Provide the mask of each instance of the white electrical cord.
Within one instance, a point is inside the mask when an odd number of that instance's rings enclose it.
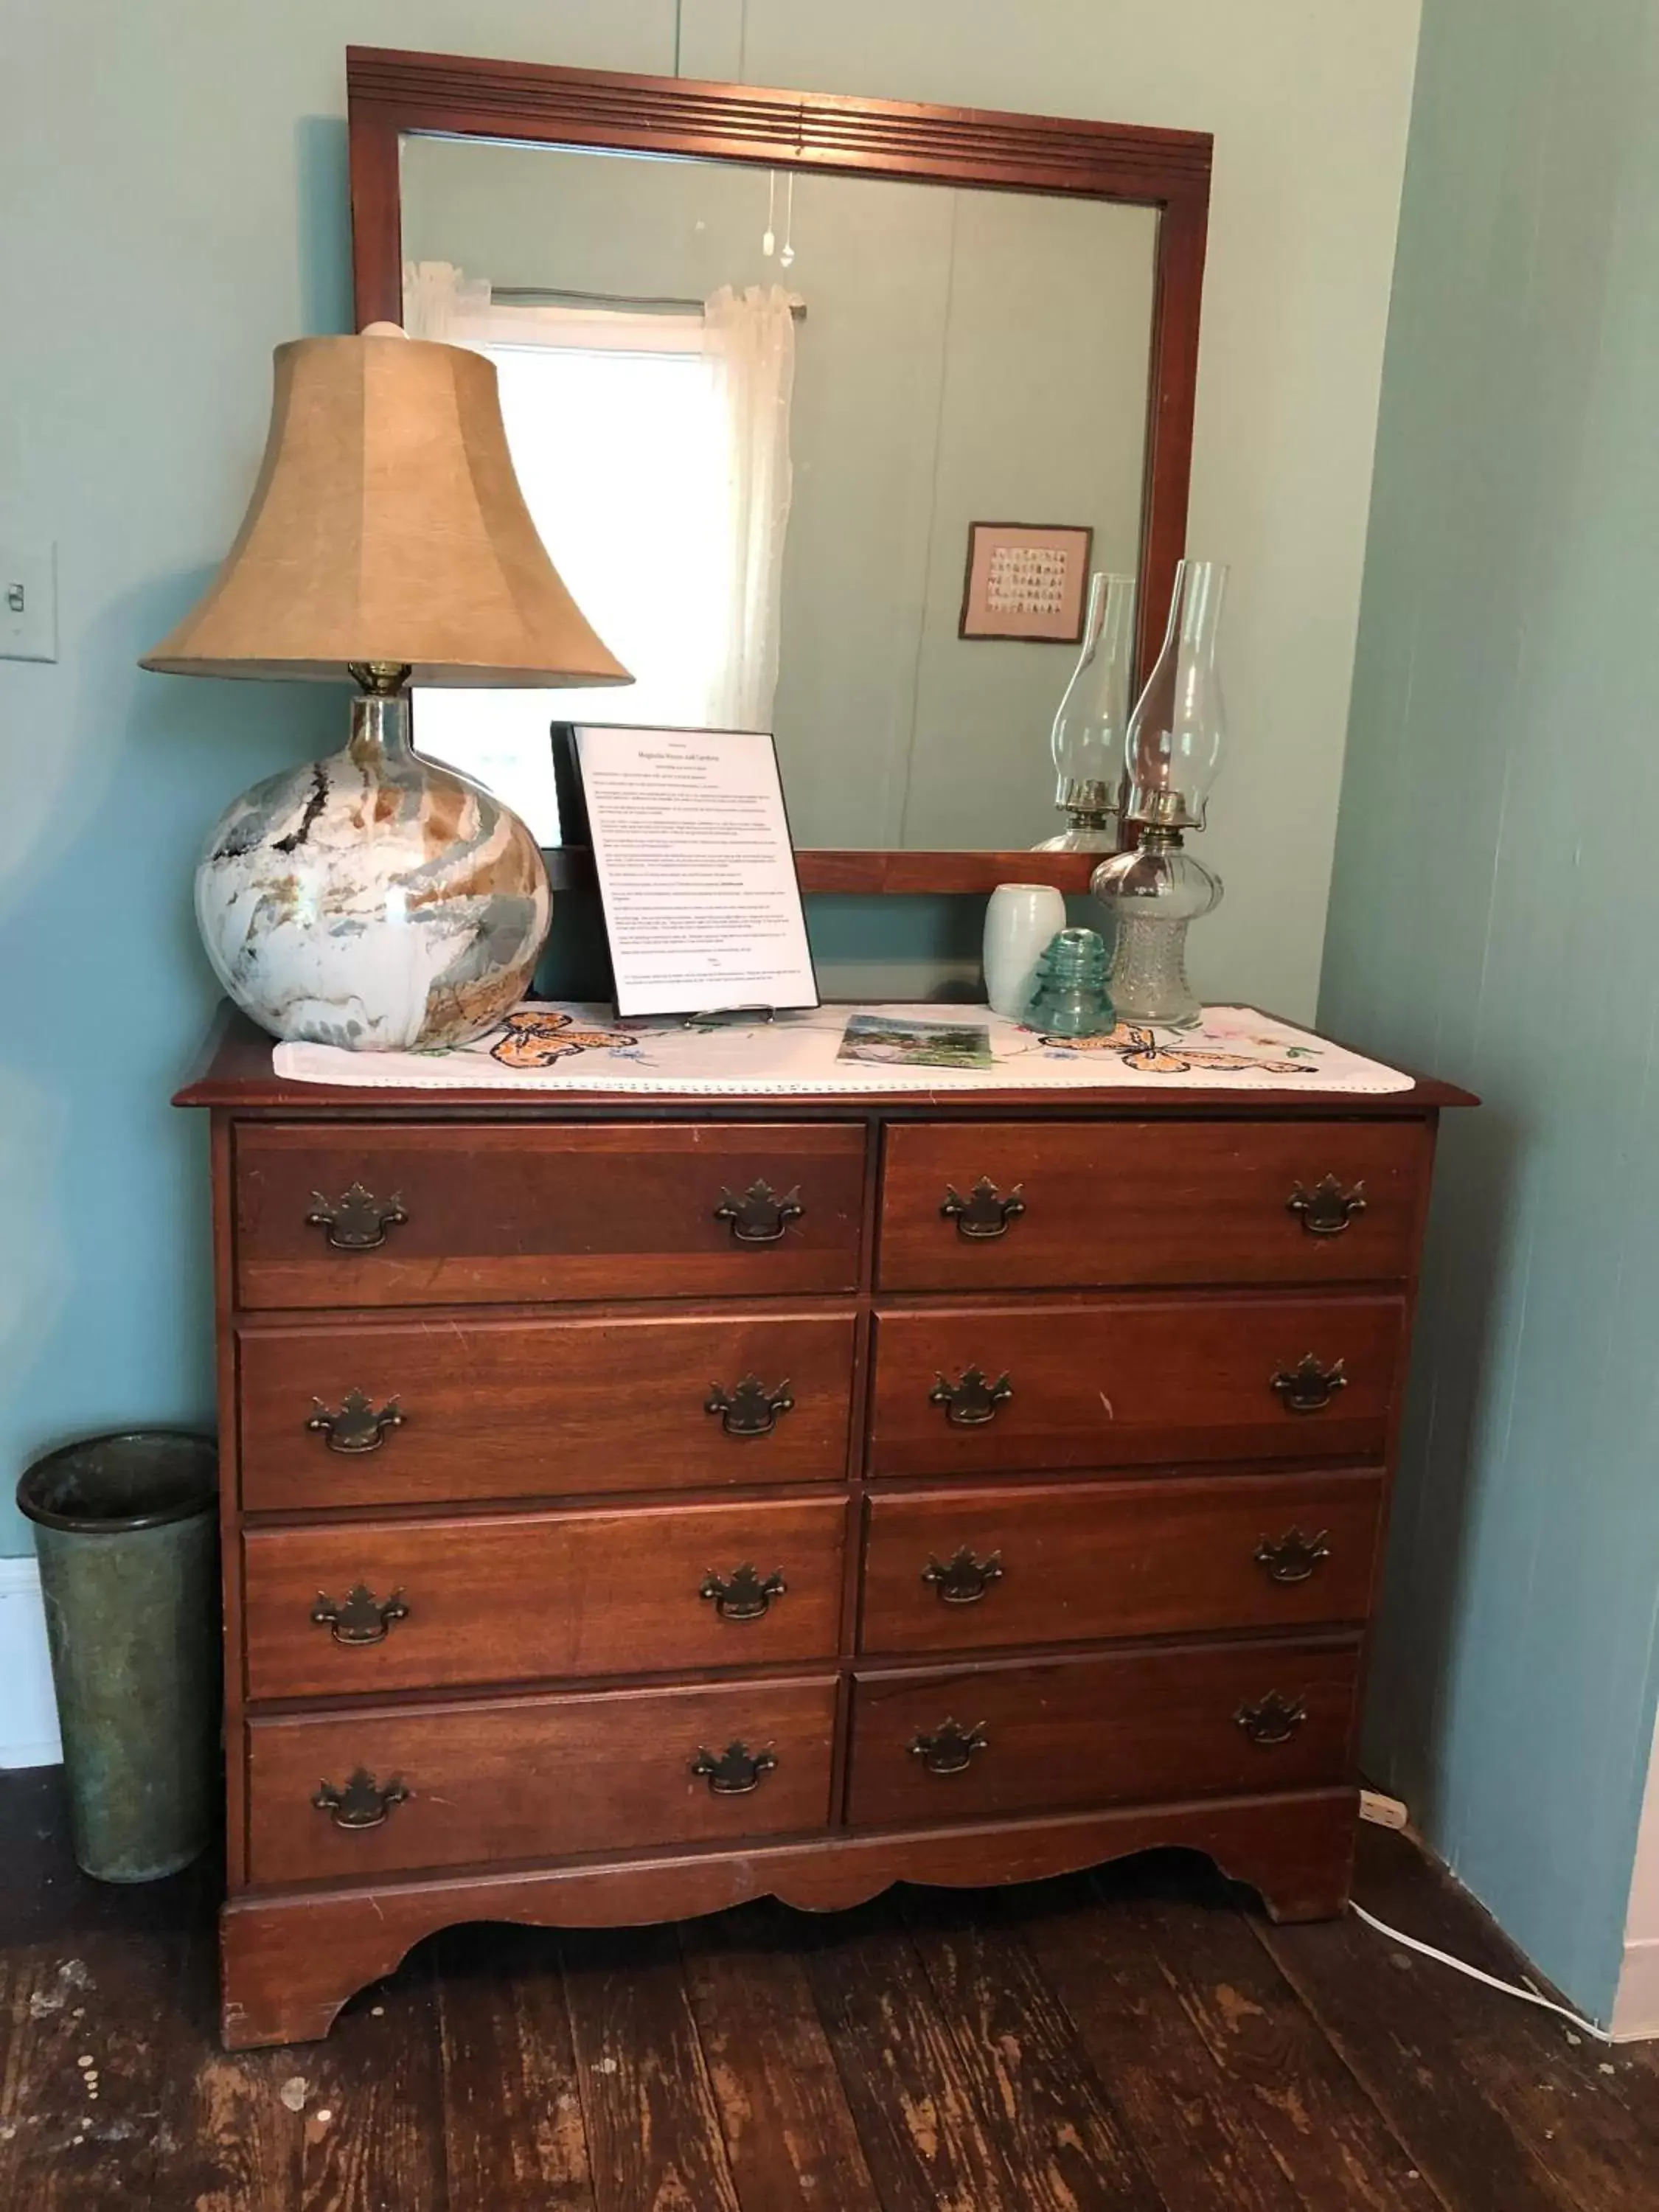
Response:
[[[1609,2031],[1594,2024],[1570,2008],[1530,1990],[1504,1981],[1389,1925],[1351,1900],[1351,1910],[1375,1931],[1413,1951],[1453,1969],[1493,1989],[1557,2014],[1596,2040],[1611,2045],[1615,2039]]]

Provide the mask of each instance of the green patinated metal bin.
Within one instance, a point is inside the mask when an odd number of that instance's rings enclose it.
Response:
[[[191,1432],[157,1431],[98,1436],[61,1448],[31,1465],[18,1481],[17,1504],[34,1528],[69,1791],[76,1862],[91,1876],[113,1883],[152,1881],[188,1865],[210,1843],[216,1813],[221,1690],[216,1505],[216,1447],[212,1438]]]

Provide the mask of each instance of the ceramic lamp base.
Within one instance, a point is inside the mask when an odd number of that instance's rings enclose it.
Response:
[[[209,839],[196,878],[196,912],[206,951],[228,994],[272,1036],[370,1050],[438,1048],[461,1043],[489,1030],[526,994],[549,925],[552,903],[543,859],[532,835],[514,814],[477,785],[414,754],[407,741],[407,699],[393,695],[354,700],[352,740],[339,754],[262,781],[230,805]]]

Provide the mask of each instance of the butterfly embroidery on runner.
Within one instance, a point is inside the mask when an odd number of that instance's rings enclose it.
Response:
[[[1299,1060],[1260,1057],[1245,1053],[1159,1044],[1153,1030],[1120,1024],[1109,1032],[1080,1039],[1044,1035],[1040,1040],[1046,1048],[1074,1051],[1110,1051],[1117,1054],[1127,1069],[1140,1074],[1180,1074],[1200,1069],[1221,1072],[1260,1072],[1289,1076],[1315,1073],[1310,1062]]]
[[[507,1033],[491,1048],[490,1056],[512,1069],[530,1070],[543,1068],[586,1050],[634,1047],[638,1041],[634,1036],[618,1031],[576,1028],[569,1014],[545,1010],[521,1010],[507,1016],[504,1026]]]

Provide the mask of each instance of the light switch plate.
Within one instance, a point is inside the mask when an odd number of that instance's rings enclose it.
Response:
[[[53,662],[58,659],[57,623],[56,547],[49,542],[24,543],[0,539],[0,658]]]

